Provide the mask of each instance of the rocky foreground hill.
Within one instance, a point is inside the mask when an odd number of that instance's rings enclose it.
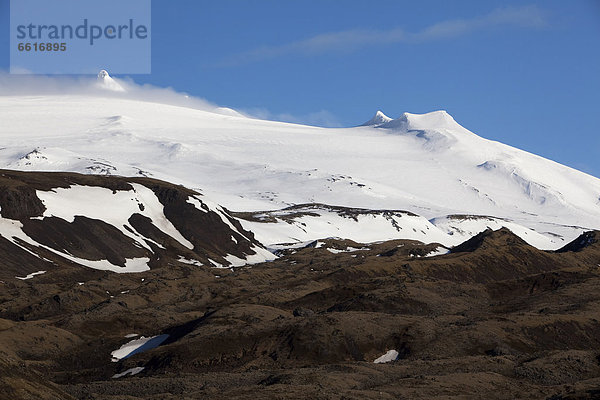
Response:
[[[141,272],[155,267],[184,263],[196,265],[227,266],[268,260],[274,257],[223,208],[211,202],[199,193],[180,186],[148,178],[128,178],[61,173],[23,172],[0,170],[0,248],[1,260],[0,279],[12,279],[46,271],[56,273],[68,270],[83,271],[82,267],[98,270],[108,270],[120,273]]]
[[[0,399],[307,399],[487,398],[592,399],[600,396],[600,232],[590,231],[558,251],[539,251],[508,230],[486,231],[448,251],[439,245],[403,240],[366,244],[328,238],[296,249],[281,250],[277,260],[239,267],[229,261],[259,255],[261,247],[225,210],[203,202],[201,194],[155,180],[1,171],[0,213],[2,217],[0,248]],[[125,220],[131,231],[111,221],[74,215],[71,219],[52,202],[53,194],[78,186],[104,188],[134,202],[139,211]],[[104,260],[115,268],[126,268],[128,259],[149,259],[141,272],[124,273],[95,269],[85,263]],[[161,220],[151,194],[156,198],[167,221]],[[71,192],[64,199],[82,200]]]

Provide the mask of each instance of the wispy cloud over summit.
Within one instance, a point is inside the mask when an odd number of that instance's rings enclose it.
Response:
[[[277,45],[266,45],[233,55],[221,61],[218,65],[227,66],[245,64],[288,55],[311,56],[329,53],[351,53],[369,46],[382,46],[399,43],[415,44],[454,38],[478,31],[499,27],[541,28],[547,25],[546,17],[543,11],[533,4],[532,6],[498,8],[487,14],[469,19],[456,19],[444,21],[428,26],[419,31],[409,32],[400,27],[396,27],[388,30],[356,29],[320,34],[303,40]]]

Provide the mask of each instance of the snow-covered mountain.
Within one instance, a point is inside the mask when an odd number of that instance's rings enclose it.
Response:
[[[254,119],[229,110],[215,108],[202,110],[131,97],[126,91],[107,90],[88,94],[66,95],[0,95],[0,168],[153,177],[195,189],[230,210],[246,213],[243,227],[255,231],[257,239],[267,245],[336,236],[362,241],[408,238],[453,245],[489,227],[508,227],[528,242],[544,249],[557,249],[579,235],[584,229],[600,229],[600,179],[507,145],[482,138],[464,128],[443,110],[420,115],[405,113],[395,120],[379,112],[364,126],[342,129],[322,128]],[[307,204],[309,209],[293,213],[289,207]],[[100,83],[113,82],[123,88],[119,82],[105,74]],[[344,210],[349,208],[361,209],[359,217]],[[270,214],[269,219],[252,216]]]

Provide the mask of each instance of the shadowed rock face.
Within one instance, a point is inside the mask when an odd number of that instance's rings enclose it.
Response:
[[[526,242],[514,234],[509,230],[503,227],[502,229],[495,231],[488,229],[452,249],[452,253],[471,252],[478,250],[485,250],[500,247],[529,247]]]
[[[587,248],[594,245],[594,244],[598,243],[598,237],[597,232],[592,231],[590,232],[586,232],[573,241],[557,251],[559,253],[584,251]]]
[[[176,263],[181,259],[192,260],[197,264],[210,264],[209,259],[224,266],[230,265],[225,257],[232,255],[243,260],[261,247],[250,232],[245,231],[235,219],[229,216],[226,210],[208,206],[202,201],[203,196],[186,188],[147,178],[127,178],[58,173],[19,172],[0,170],[0,255],[3,265],[0,269],[0,278],[12,279],[42,270],[51,270],[94,265],[93,262],[104,262],[117,268],[126,268],[127,260],[146,259],[149,267],[162,267]],[[73,214],[72,219],[47,214],[47,207],[40,198],[40,193],[59,193],[58,208],[66,200],[76,209],[64,211]],[[134,185],[140,185],[151,190],[159,210],[148,210],[147,200],[137,192]],[[118,221],[111,220],[111,216],[129,202],[138,201],[131,212]],[[96,199],[97,190],[86,195],[86,189],[107,189],[109,196],[102,200]],[[84,187],[74,195],[68,189]]]
[[[20,186],[12,187],[4,184],[0,193],[0,215],[5,218],[17,220],[43,215],[42,214],[45,208],[39,198],[35,195],[35,191],[32,187],[24,186]]]
[[[277,261],[239,268],[219,269],[176,262],[174,254],[187,249],[141,214],[130,217],[130,227],[166,249],[153,244],[152,251],[132,245],[132,240],[114,227],[77,218],[71,223],[50,218],[27,225],[26,232],[40,241],[45,231],[52,232],[47,247],[70,245],[69,249],[94,258],[102,253],[118,264],[124,254],[156,254],[151,270],[135,274],[117,274],[71,265],[46,267],[47,272],[23,281],[5,272],[19,263],[45,262],[6,239],[0,239],[4,276],[0,284],[0,372],[1,398],[179,399],[184,398],[290,399],[323,398],[372,399],[457,397],[594,399],[600,388],[600,243],[589,239],[583,249],[575,242],[559,252],[539,251],[506,230],[484,232],[445,255],[427,257],[439,245],[403,240],[364,245],[346,240],[325,240],[321,246],[282,251]],[[151,188],[165,208],[164,214],[195,248],[184,255],[196,254],[205,239],[209,249],[229,249],[223,240],[211,241],[210,230],[199,230],[189,219],[197,217],[187,200],[188,190],[155,181],[127,180]],[[111,353],[135,338],[169,335],[159,346],[111,363]],[[392,349],[398,353],[396,360],[382,365],[372,362]],[[203,213],[206,225],[218,227],[222,216]],[[137,375],[112,378],[136,367]],[[596,237],[597,231],[584,234],[584,238]],[[214,237],[225,237],[220,230]]]

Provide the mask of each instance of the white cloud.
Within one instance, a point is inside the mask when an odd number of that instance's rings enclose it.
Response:
[[[161,88],[150,85],[139,85],[129,78],[120,79],[112,77],[126,91],[120,92],[108,90],[99,85],[96,77],[90,76],[67,76],[55,75],[51,76],[41,75],[11,74],[0,70],[0,95],[24,96],[33,95],[88,95],[106,97],[112,97],[153,102],[221,113],[229,114],[231,113],[203,99],[190,96],[184,93],[180,93],[171,88]]]
[[[305,114],[298,115],[289,113],[273,113],[263,108],[253,108],[251,109],[246,109],[241,111],[243,114],[252,118],[300,124],[323,127],[341,127],[343,126],[334,114],[326,110],[322,110]]]
[[[254,118],[326,127],[338,127],[342,126],[338,119],[329,111],[323,110],[302,115],[296,115],[289,113],[274,114],[265,109],[257,108],[242,110],[240,115],[236,110],[220,107],[204,99],[191,96],[178,92],[171,88],[161,88],[146,84],[142,85],[136,83],[130,78],[113,78],[125,91],[118,91],[108,90],[99,83],[96,77],[90,76],[78,76],[10,74],[0,70],[0,96],[77,95],[110,97],[152,102],[208,111],[226,115],[239,115]]]
[[[523,6],[521,7],[505,7],[496,9],[485,15],[469,19],[460,19],[443,21],[427,27],[417,32],[408,32],[399,27],[387,30],[375,30],[359,29],[320,34],[307,39],[280,45],[264,46],[233,55],[220,63],[220,65],[230,66],[254,62],[266,59],[274,58],[291,54],[305,56],[329,53],[336,53],[353,52],[368,46],[380,46],[398,43],[417,43],[454,38],[477,31],[502,26],[515,26],[525,28],[543,28],[547,23],[543,12],[537,6]]]

